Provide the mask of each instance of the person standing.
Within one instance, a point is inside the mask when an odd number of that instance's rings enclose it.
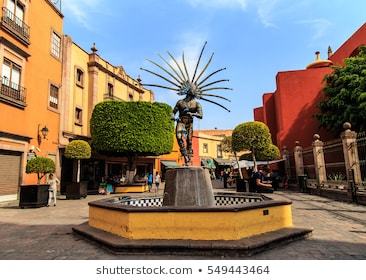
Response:
[[[61,182],[52,174],[50,174],[48,178],[47,184],[48,182],[49,186],[49,197],[47,206],[50,206],[53,200],[53,206],[56,206],[56,201],[57,189],[57,185]]]
[[[155,180],[156,192],[158,192],[160,183],[161,182],[161,178],[159,172],[156,172]]]
[[[153,182],[153,174],[150,172],[148,176],[147,182],[149,190],[150,193],[152,188]]]

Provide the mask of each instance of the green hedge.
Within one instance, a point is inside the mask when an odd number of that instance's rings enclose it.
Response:
[[[89,159],[91,156],[91,148],[87,141],[80,140],[75,140],[68,144],[65,150],[65,157],[67,158],[80,160],[83,159]]]
[[[161,103],[139,102],[129,102],[107,101],[96,105],[92,115],[91,124],[92,145],[97,151],[121,154],[156,155],[166,154],[171,152],[173,146],[174,124],[171,118],[172,109],[169,105]]]

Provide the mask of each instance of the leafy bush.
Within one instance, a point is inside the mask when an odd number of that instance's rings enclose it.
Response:
[[[260,122],[247,122],[237,126],[233,131],[232,140],[232,149],[236,152],[247,150],[251,151],[251,154],[244,155],[239,159],[253,160],[256,168],[256,160],[264,161],[268,161],[272,160],[279,159],[280,155],[280,151],[276,146],[272,144],[271,135],[268,127],[264,123]]]
[[[80,140],[75,140],[68,144],[65,150],[65,157],[71,159],[78,159],[76,160],[85,159],[89,159],[91,156],[91,148],[87,141]]]
[[[35,157],[27,162],[26,169],[26,174],[37,173],[38,183],[39,185],[41,180],[46,174],[54,173],[56,168],[55,169],[55,165],[54,161],[48,158],[42,157]]]
[[[340,133],[345,122],[350,122],[355,130],[366,130],[366,58],[366,46],[361,47],[358,56],[347,58],[343,67],[334,67],[334,72],[325,78],[326,85],[324,89],[325,100],[320,103],[319,106],[321,112],[316,116],[322,126],[334,132]]]
[[[234,151],[239,152],[244,150],[257,151],[261,151],[265,149],[272,144],[270,131],[268,127],[264,123],[260,122],[247,122],[239,125],[234,129],[232,136],[232,147]]]
[[[91,124],[92,145],[97,151],[128,155],[157,155],[166,154],[171,151],[173,146],[174,126],[171,116],[172,110],[169,105],[161,103],[139,102],[129,102],[107,101],[96,105],[92,115]]]

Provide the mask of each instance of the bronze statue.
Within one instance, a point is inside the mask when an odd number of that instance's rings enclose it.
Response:
[[[172,119],[177,121],[176,130],[176,136],[180,149],[181,154],[184,158],[186,166],[190,165],[193,152],[192,147],[193,125],[193,118],[196,117],[202,119],[203,116],[202,107],[196,99],[200,99],[214,104],[230,112],[226,107],[212,100],[208,99],[212,97],[230,101],[230,100],[222,96],[206,93],[215,90],[232,90],[231,88],[223,87],[209,87],[215,84],[230,81],[226,79],[217,80],[209,83],[204,83],[216,74],[227,69],[223,68],[215,71],[201,79],[211,62],[214,54],[212,54],[208,62],[201,70],[199,75],[197,75],[199,65],[207,42],[205,42],[196,65],[194,73],[191,79],[187,69],[184,53],[183,54],[182,59],[184,71],[175,58],[168,52],[169,56],[175,64],[176,68],[171,65],[168,61],[161,56],[160,57],[172,71],[171,72],[153,61],[149,60],[148,61],[169,75],[173,80],[167,78],[155,72],[142,68],[141,69],[164,80],[175,87],[153,84],[142,84],[145,86],[157,87],[176,91],[178,95],[185,96],[185,97],[177,102],[173,111]],[[176,113],[179,113],[178,118],[175,118]],[[186,144],[184,143],[184,139],[186,140]]]

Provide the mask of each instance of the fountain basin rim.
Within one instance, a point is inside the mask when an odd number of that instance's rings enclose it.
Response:
[[[253,202],[246,205],[240,205],[220,207],[221,206],[213,207],[185,206],[173,207],[169,206],[155,207],[140,207],[125,205],[121,205],[117,203],[110,203],[110,199],[104,199],[102,200],[94,201],[88,203],[88,206],[125,212],[163,212],[237,212],[244,211],[253,210],[261,208],[266,208],[280,206],[290,205],[293,203],[290,201],[283,200],[269,201]]]

